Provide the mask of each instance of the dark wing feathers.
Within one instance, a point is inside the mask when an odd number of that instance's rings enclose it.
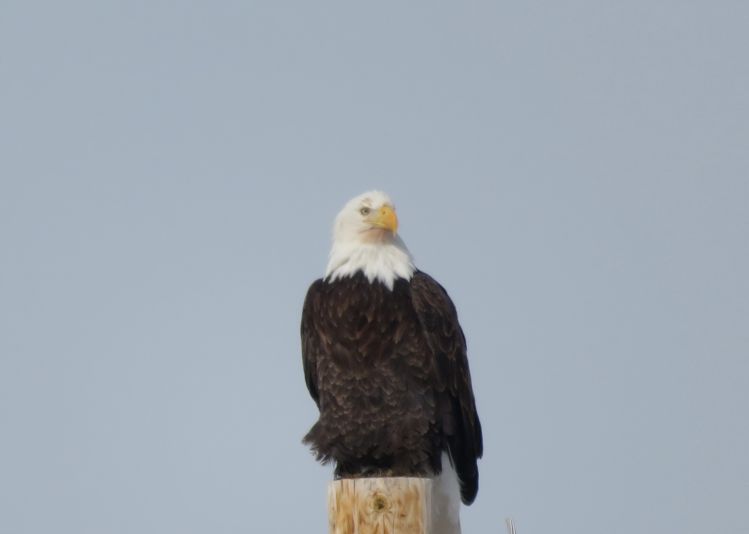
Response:
[[[483,449],[481,425],[476,410],[467,358],[465,337],[459,324],[455,307],[444,288],[428,275],[422,272],[416,272],[411,281],[412,301],[425,333],[426,340],[436,357],[440,390],[439,402],[440,416],[450,456],[460,480],[462,500],[468,505],[474,500],[478,489],[478,472],[476,459],[482,457]]]
[[[317,379],[317,357],[320,352],[320,345],[321,341],[318,333],[314,327],[314,317],[319,312],[320,302],[319,304],[321,286],[324,282],[320,279],[312,284],[307,293],[303,307],[301,327],[301,335],[303,366],[305,381],[310,394],[313,399],[319,408],[319,393]]]

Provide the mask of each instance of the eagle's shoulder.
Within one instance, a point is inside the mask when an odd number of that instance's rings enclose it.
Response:
[[[410,284],[412,292],[412,297],[417,305],[423,309],[431,307],[457,319],[457,313],[454,305],[445,288],[431,276],[423,271],[417,270],[411,279]]]

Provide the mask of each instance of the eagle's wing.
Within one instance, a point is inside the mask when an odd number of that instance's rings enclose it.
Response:
[[[318,279],[310,287],[307,293],[303,307],[301,326],[301,339],[303,366],[306,384],[311,396],[319,408],[319,393],[317,379],[317,358],[321,348],[321,341],[319,337],[319,333],[314,324],[314,317],[318,313],[320,304],[321,287],[323,283],[322,279]]]
[[[478,477],[477,458],[482,457],[483,449],[481,427],[475,404],[467,358],[465,337],[459,324],[455,307],[444,288],[427,274],[417,271],[411,281],[411,291],[413,304],[425,333],[426,340],[436,358],[437,368],[439,418],[446,438],[449,454],[460,480],[462,501],[467,504],[472,503],[478,490]]]

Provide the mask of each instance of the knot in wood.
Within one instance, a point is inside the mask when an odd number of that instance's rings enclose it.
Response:
[[[375,512],[383,512],[389,508],[389,504],[388,500],[386,496],[380,493],[376,493],[373,497],[372,502],[372,507]]]

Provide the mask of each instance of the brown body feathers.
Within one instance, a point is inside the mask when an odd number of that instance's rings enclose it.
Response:
[[[477,458],[482,456],[482,435],[473,395],[466,353],[466,344],[453,304],[444,289],[427,274],[417,271],[410,280],[399,278],[391,290],[379,281],[370,282],[361,272],[332,281],[316,280],[308,290],[303,309],[301,330],[304,373],[308,389],[320,411],[319,419],[304,438],[322,462],[335,461],[337,476],[429,476],[441,472],[442,452],[448,453],[460,480],[462,501],[469,505],[478,491]]]

